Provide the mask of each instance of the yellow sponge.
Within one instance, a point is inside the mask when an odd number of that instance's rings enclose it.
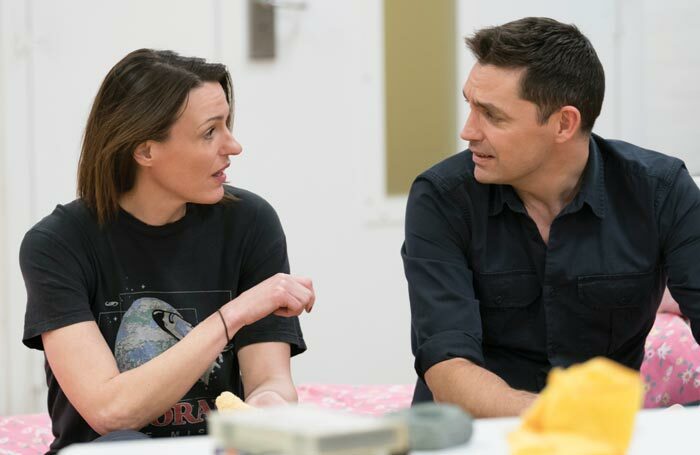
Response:
[[[633,431],[635,414],[640,408],[643,398],[643,385],[638,373],[605,358],[595,358],[583,364],[573,366],[565,370],[555,368],[550,372],[547,385],[533,405],[523,414],[521,427],[508,437],[513,455],[548,454],[624,454],[629,444]]]

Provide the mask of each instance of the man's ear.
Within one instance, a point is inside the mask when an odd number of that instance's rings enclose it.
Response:
[[[138,164],[142,166],[149,167],[152,165],[151,146],[150,140],[142,143],[137,146],[133,153],[133,157]]]
[[[559,143],[566,142],[572,138],[580,132],[581,122],[581,115],[579,110],[573,106],[568,105],[561,108],[556,114],[555,135],[555,141]]]

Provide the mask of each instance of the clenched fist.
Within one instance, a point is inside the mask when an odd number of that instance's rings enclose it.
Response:
[[[235,313],[238,319],[244,325],[252,324],[270,314],[286,317],[297,316],[304,311],[311,312],[315,301],[315,294],[311,279],[303,277],[294,276],[282,273],[278,273],[243,293],[224,306],[232,305],[231,311]]]

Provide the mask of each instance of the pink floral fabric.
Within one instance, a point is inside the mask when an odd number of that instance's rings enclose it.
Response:
[[[326,384],[307,384],[297,387],[298,394],[300,403],[311,403],[326,408],[344,410],[352,413],[370,415],[381,415],[408,407],[411,402],[414,388],[414,384],[396,385],[348,385]]]
[[[37,414],[35,415],[23,415],[7,417],[0,417],[0,455],[18,455],[41,454],[45,453],[48,449],[49,444],[53,441],[53,437],[50,427],[50,420],[48,414]]]
[[[645,356],[641,369],[641,374],[645,384],[645,396],[644,407],[648,408],[669,406],[673,404],[684,404],[700,401],[700,347],[694,339],[689,326],[682,317],[671,313],[659,313],[652,329],[646,340],[645,347]]]

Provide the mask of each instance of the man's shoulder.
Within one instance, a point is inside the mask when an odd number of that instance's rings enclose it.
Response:
[[[450,191],[457,186],[473,184],[477,183],[474,177],[474,164],[469,150],[465,150],[449,157],[437,163],[419,175],[416,180],[427,180],[444,192]]]
[[[671,183],[675,178],[678,172],[684,165],[683,161],[679,159],[660,152],[648,149],[624,141],[605,139],[593,134],[593,138],[602,154],[606,165],[606,173],[624,175],[633,179],[646,180],[652,182]]]

